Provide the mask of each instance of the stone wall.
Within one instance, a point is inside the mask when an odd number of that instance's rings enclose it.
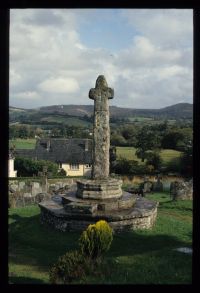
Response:
[[[36,204],[41,201],[41,200],[50,198],[53,195],[63,192],[69,188],[74,184],[74,180],[72,179],[67,179],[63,178],[65,179],[48,179],[47,181],[47,185],[46,185],[41,181],[43,180],[30,180],[32,179],[24,180],[14,180],[16,179],[9,180],[9,207],[23,207],[29,205]]]

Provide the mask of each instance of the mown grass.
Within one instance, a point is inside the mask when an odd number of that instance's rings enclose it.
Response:
[[[154,200],[159,201],[158,214],[156,222],[153,228],[149,230],[140,230],[119,234],[114,234],[114,239],[110,249],[105,256],[105,260],[99,268],[93,275],[87,276],[84,281],[77,281],[77,283],[94,284],[189,284],[192,280],[192,256],[187,254],[176,251],[175,248],[182,247],[191,247],[192,243],[192,201],[179,201],[175,202],[171,201],[167,193],[159,193],[146,196]],[[39,218],[40,210],[36,205],[24,208],[10,209],[9,214],[9,264],[10,282],[15,283],[41,283],[45,284],[49,283],[49,268],[57,261],[58,257],[68,251],[78,248],[78,240],[81,234],[77,232],[66,232],[64,233],[53,230],[46,226],[41,226]]]
[[[135,160],[139,162],[142,161],[135,155],[136,149],[137,148],[131,147],[116,147],[117,155],[117,159],[121,158],[119,157],[124,158],[130,160]]]
[[[138,158],[135,153],[136,152],[136,148],[132,147],[117,147],[117,158],[119,159],[120,157],[125,158],[129,160],[135,160],[141,163],[141,159]],[[162,159],[164,164],[165,164],[174,159],[180,157],[181,152],[174,150],[168,149],[164,149],[160,151],[160,155]]]
[[[34,139],[22,139],[18,138],[18,139],[9,140],[9,147],[12,147],[10,146],[15,145],[16,149],[34,149],[36,143],[36,139],[32,138]]]

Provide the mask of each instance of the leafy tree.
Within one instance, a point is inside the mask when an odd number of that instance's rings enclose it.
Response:
[[[158,152],[154,151],[152,152],[147,152],[146,155],[146,165],[149,166],[153,166],[154,170],[160,170],[160,169],[162,165],[162,161],[161,157]]]
[[[136,137],[137,138],[136,147],[138,150],[136,151],[136,155],[144,162],[145,157],[148,150],[152,150],[160,147],[160,140],[161,140],[159,135],[157,132],[153,132],[148,126],[144,126],[138,133]]]
[[[23,138],[26,139],[24,138],[28,138],[29,135],[27,126],[22,126],[21,128],[20,126],[19,133],[19,137],[23,139]]]
[[[124,125],[120,130],[121,134],[125,139],[126,141],[126,145],[135,146],[136,142],[136,140],[137,130],[135,126],[131,125]]]
[[[111,134],[111,145],[116,146],[121,146],[126,145],[126,141],[122,135],[115,133],[113,134]]]
[[[177,149],[177,147],[178,143],[179,143],[184,140],[184,136],[182,132],[179,132],[181,131],[176,129],[174,130],[169,130],[164,136],[162,140],[161,144],[164,149]]]
[[[35,130],[35,135],[40,136],[42,136],[44,132],[41,128],[37,127]]]
[[[187,176],[192,176],[193,174],[193,150],[192,145],[188,145],[187,149],[185,150],[180,159],[180,165],[181,173]]]

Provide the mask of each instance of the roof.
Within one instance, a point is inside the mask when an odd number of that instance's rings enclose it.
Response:
[[[46,160],[58,163],[88,164],[92,164],[92,139],[72,139],[48,138],[46,139],[37,139],[35,149],[31,150],[27,150],[23,149],[15,151],[15,156],[17,157],[21,156],[39,160]]]

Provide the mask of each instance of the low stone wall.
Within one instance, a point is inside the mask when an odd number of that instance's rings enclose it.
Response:
[[[9,207],[23,207],[39,203],[41,200],[51,198],[51,196],[56,194],[57,193],[65,192],[65,190],[67,190],[74,184],[74,180],[72,179],[67,178],[61,179],[48,179],[46,185],[42,179],[35,180],[37,179],[30,179],[32,178],[25,180],[14,180],[16,179],[9,180]]]
[[[154,175],[155,176],[139,176],[133,175],[135,176],[121,176],[122,180],[123,180],[123,184],[128,185],[126,186],[134,187],[138,188],[139,186],[143,188],[144,189],[144,193],[147,192],[147,193],[152,192],[163,192],[161,191],[169,192],[170,190],[170,186],[171,182],[178,181],[178,182],[183,181],[184,181],[184,178],[180,176],[176,175],[178,176],[172,175],[173,176],[167,175],[159,175],[159,177]]]

